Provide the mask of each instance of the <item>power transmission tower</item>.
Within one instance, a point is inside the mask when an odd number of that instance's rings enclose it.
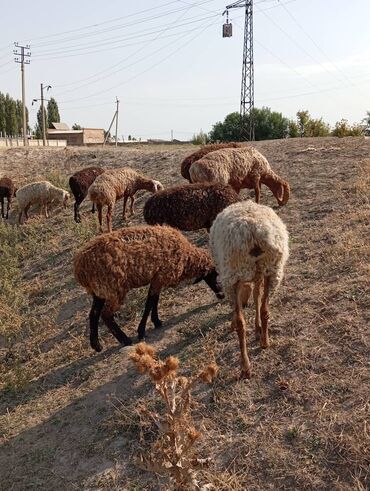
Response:
[[[24,146],[28,146],[27,131],[26,107],[25,98],[25,84],[24,65],[30,63],[30,60],[28,59],[32,54],[28,51],[31,47],[29,45],[23,46],[19,45],[19,43],[15,41],[14,45],[16,49],[12,52],[18,57],[14,59],[16,63],[20,63],[21,65],[22,94],[23,118],[23,138]]]
[[[42,128],[43,146],[46,146],[46,127],[45,114],[44,101],[49,99],[44,99],[44,94],[43,92],[45,88],[44,84],[41,83],[41,98],[39,99],[33,99],[32,101],[32,105],[36,102],[40,100],[41,102],[42,123]],[[46,88],[47,91],[52,88],[50,85],[47,85]]]
[[[236,8],[245,8],[245,16],[244,39],[243,52],[242,75],[241,89],[240,110],[241,134],[242,139],[254,140],[255,133],[254,110],[254,73],[253,50],[253,0],[240,0],[227,6],[223,14],[227,13],[227,21],[223,28],[223,37],[232,37],[232,26],[229,22],[228,17],[229,10]]]

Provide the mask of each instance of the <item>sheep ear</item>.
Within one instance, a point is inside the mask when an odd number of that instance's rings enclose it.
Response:
[[[277,200],[282,201],[284,196],[284,188],[282,184],[278,184],[280,185],[278,187],[277,185],[276,194],[274,193],[277,199]]]

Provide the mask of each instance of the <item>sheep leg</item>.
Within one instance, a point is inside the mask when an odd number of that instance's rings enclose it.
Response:
[[[94,214],[95,214],[95,203],[93,203],[92,206],[91,213]]]
[[[159,293],[155,295],[154,296],[153,305],[151,315],[151,320],[156,328],[158,328],[162,327],[163,322],[159,319],[158,312]]]
[[[103,232],[102,221],[102,210],[103,206],[101,204],[97,204],[98,216],[99,225],[99,229],[101,233]]]
[[[250,370],[250,362],[248,356],[247,350],[246,333],[246,327],[247,327],[243,312],[243,298],[245,295],[245,286],[242,282],[238,282],[235,288],[235,292],[234,309],[232,321],[232,330],[236,330],[238,335],[240,348],[241,352],[241,363],[242,367],[241,378],[250,378],[251,373]]]
[[[81,217],[79,211],[80,204],[82,203],[83,199],[83,197],[79,195],[76,199],[75,197],[74,212],[74,219],[76,223],[80,223],[81,221]]]
[[[48,218],[49,218],[48,209],[47,207],[47,203],[45,203],[44,207],[45,217]]]
[[[158,327],[162,324],[158,317],[157,307],[159,299],[159,293],[152,293],[150,288],[149,289],[143,315],[138,327],[138,339],[142,341],[145,337],[146,325],[149,315],[154,308],[155,312],[152,315],[152,320],[155,326]]]
[[[122,217],[125,222],[126,219],[126,206],[128,198],[129,197],[125,195],[123,201],[123,208]]]
[[[18,216],[18,224],[21,225],[22,223],[22,218],[23,210],[21,209]]]
[[[108,207],[106,216],[107,226],[108,232],[112,232],[112,219],[113,205],[109,204]]]
[[[260,202],[261,189],[261,185],[260,180],[259,178],[255,178],[253,182],[254,189],[255,193],[255,202],[258,203]]]
[[[9,212],[11,204],[11,199],[8,199],[7,202],[6,218],[7,220],[9,216]]]
[[[259,278],[255,281],[253,293],[255,309],[255,332],[256,340],[260,339],[261,331],[261,309],[262,291],[262,287],[263,279]]]
[[[97,297],[98,296],[93,295],[93,301],[89,316],[90,334],[90,344],[93,349],[98,352],[102,351],[102,347],[99,341],[98,336],[98,327],[100,315],[102,310],[104,306],[105,300]]]
[[[125,346],[133,345],[131,340],[120,328],[116,322],[113,314],[106,311],[102,311],[102,317],[103,321],[116,339],[117,339],[119,343]]]
[[[134,195],[129,198],[131,198],[130,211],[130,216],[134,215],[134,209],[135,197]]]
[[[1,214],[2,218],[5,218],[4,213],[4,199],[2,196],[1,201]]]
[[[270,280],[269,276],[264,278],[264,283],[262,299],[261,312],[262,327],[261,332],[261,337],[260,344],[261,348],[267,348],[269,345],[268,329],[269,311],[269,300]]]
[[[28,204],[24,209],[24,213],[26,218],[27,221],[29,217],[28,212],[31,205],[32,204]]]

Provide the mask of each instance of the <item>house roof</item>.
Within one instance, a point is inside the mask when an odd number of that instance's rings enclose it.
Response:
[[[56,122],[52,122],[53,129],[60,130],[70,130],[69,126],[65,123]]]

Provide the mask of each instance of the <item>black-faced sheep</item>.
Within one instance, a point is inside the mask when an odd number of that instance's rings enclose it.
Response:
[[[90,200],[97,206],[100,229],[103,233],[102,222],[102,210],[105,205],[108,207],[106,218],[108,231],[112,232],[112,216],[115,202],[123,197],[123,218],[125,221],[126,215],[126,204],[129,197],[131,198],[130,214],[133,214],[133,209],[136,191],[143,189],[154,193],[164,188],[159,181],[150,179],[142,175],[130,168],[122,168],[120,169],[108,170],[96,178],[94,182],[89,188],[88,193]]]
[[[236,330],[238,334],[241,352],[242,364],[242,376],[250,378],[250,364],[247,351],[246,334],[246,322],[243,311],[253,287],[253,293],[255,308],[255,323],[256,337],[260,337],[260,344],[262,348],[267,348],[269,344],[268,331],[269,307],[269,296],[279,285],[283,277],[285,265],[289,255],[288,233],[283,222],[270,207],[256,204],[250,200],[230,205],[216,217],[210,232],[210,247],[224,291],[233,306],[233,315],[231,325],[231,330]]]
[[[2,218],[8,219],[9,215],[9,212],[13,198],[16,194],[16,188],[12,180],[8,177],[4,177],[0,179],[0,190],[1,210],[1,214]],[[4,211],[4,200],[7,199],[6,217]]]
[[[78,171],[69,178],[69,185],[73,195],[75,199],[74,208],[74,219],[77,223],[81,222],[81,217],[79,212],[79,208],[82,202],[85,198],[87,196],[88,190],[91,185],[95,180],[98,175],[102,174],[106,170],[99,167],[89,167]],[[92,213],[96,212],[95,211],[95,206],[93,203],[92,209]]]
[[[237,194],[229,185],[201,183],[199,184],[189,184],[163,190],[150,197],[145,204],[144,209],[144,218],[147,223],[152,225],[159,224],[159,225],[166,224],[184,231],[198,230],[202,228],[210,228],[218,213],[231,204],[238,202],[239,198]]]
[[[193,163],[189,171],[192,182],[217,182],[231,185],[238,194],[242,188],[254,189],[257,203],[260,199],[261,184],[265,184],[272,191],[280,206],[286,204],[289,199],[290,193],[290,188],[289,183],[276,174],[271,168],[266,158],[256,149],[250,146],[240,148],[226,148],[209,153],[199,160]]]
[[[218,150],[225,148],[238,148],[243,146],[243,143],[230,142],[228,143],[210,144],[204,146],[184,159],[181,165],[181,175],[190,182],[192,182],[189,172],[191,165],[196,161],[200,159],[209,153]]]
[[[18,221],[20,225],[22,222],[22,215],[25,214],[26,219],[28,219],[28,211],[31,205],[37,204],[41,206],[41,211],[43,211],[46,218],[48,218],[48,210],[47,208],[49,204],[54,203],[61,204],[66,208],[69,197],[69,193],[63,189],[57,187],[47,181],[41,181],[26,185],[17,190],[16,196],[19,207],[19,216]]]
[[[160,327],[162,323],[158,316],[158,304],[161,288],[174,287],[184,280],[195,278],[206,282],[219,298],[223,297],[217,278],[217,274],[209,252],[193,245],[178,231],[170,227],[162,226],[136,226],[121,229],[108,234],[101,235],[91,240],[78,251],[74,259],[75,278],[93,298],[90,314],[90,341],[92,348],[99,352],[102,348],[98,338],[98,326],[100,315],[107,326],[119,342],[125,345],[131,344],[131,340],[119,327],[114,319],[114,314],[122,305],[128,292],[132,289],[149,285],[148,295],[143,316],[138,327],[138,337],[143,340],[149,313],[156,328]]]

